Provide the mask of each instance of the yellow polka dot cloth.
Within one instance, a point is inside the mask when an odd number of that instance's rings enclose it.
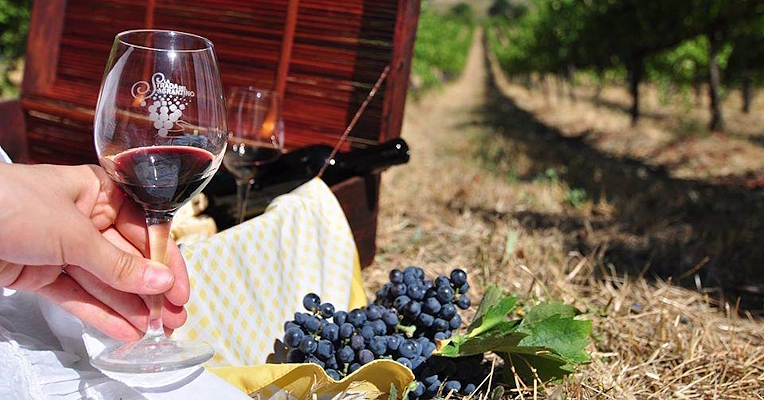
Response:
[[[302,298],[306,293],[315,292],[325,302],[332,302],[337,309],[349,309],[362,306],[366,303],[356,248],[350,228],[338,201],[323,181],[316,178],[275,199],[262,215],[203,240],[183,247],[182,252],[188,268],[191,286],[191,299],[187,305],[188,317],[187,323],[172,335],[176,338],[207,342],[215,348],[215,356],[206,367],[262,364],[273,350],[274,340],[283,336],[284,321],[292,320],[295,311],[303,311]]]

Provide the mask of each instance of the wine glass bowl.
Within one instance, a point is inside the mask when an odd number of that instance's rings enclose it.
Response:
[[[151,259],[164,263],[171,220],[176,210],[205,187],[221,164],[226,146],[226,118],[222,87],[212,43],[201,36],[181,32],[160,30],[135,30],[120,33],[115,38],[102,82],[94,118],[94,140],[100,164],[123,191],[145,210]],[[163,295],[145,296],[149,314],[148,328],[142,340],[109,348],[91,358],[91,363],[101,370],[120,373],[139,374],[194,368],[211,358],[214,353],[208,344],[178,342],[165,337],[161,315]]]
[[[246,213],[246,201],[262,167],[273,162],[280,156],[283,149],[284,135],[283,122],[281,112],[281,99],[277,92],[250,86],[241,86],[232,88],[228,96],[227,106],[228,126],[230,130],[228,137],[228,145],[223,162],[227,170],[234,176],[237,187],[237,203],[238,223],[242,222]]]

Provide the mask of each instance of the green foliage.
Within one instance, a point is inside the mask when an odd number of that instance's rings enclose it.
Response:
[[[630,83],[634,88],[644,77],[657,83],[668,93],[670,87],[681,88],[708,80],[711,64],[717,65],[723,78],[733,83],[740,82],[750,83],[764,79],[764,3],[756,1],[721,0],[648,1],[634,0],[495,0],[487,27],[487,42],[503,69],[512,75],[553,74],[576,78],[568,75],[572,67],[579,71],[595,71],[598,79],[615,71],[622,77],[631,79]],[[527,5],[527,9],[519,14],[512,14],[511,9],[518,4]],[[710,55],[713,48],[715,53],[713,61]]]
[[[443,80],[460,74],[466,63],[467,54],[471,44],[474,25],[474,10],[466,3],[456,5],[445,15],[438,14],[425,2],[420,13],[412,67],[412,72],[421,82],[419,89],[426,89],[439,86]]]
[[[12,95],[15,89],[11,84],[8,79],[7,73],[14,68],[21,57],[25,54],[27,35],[29,27],[29,21],[31,14],[32,0],[0,0],[0,96]]]
[[[466,334],[455,336],[441,344],[436,354],[448,357],[458,357],[493,352],[504,358],[506,371],[504,375],[505,383],[511,385],[513,381],[512,377],[516,374],[526,383],[531,382],[536,377],[543,381],[558,380],[575,371],[575,366],[590,361],[590,356],[584,349],[588,345],[592,330],[591,321],[575,318],[581,313],[572,306],[557,302],[545,302],[528,306],[524,312],[524,317],[520,318],[517,313],[517,298],[513,296],[504,296],[498,287],[492,285],[486,291],[475,317]]]
[[[564,196],[564,201],[569,204],[576,208],[581,208],[588,200],[588,195],[585,189],[579,188],[574,188],[576,189],[571,189],[566,192]]]
[[[26,41],[31,13],[32,0],[0,0],[0,54],[3,60],[14,60],[21,56],[25,53]]]

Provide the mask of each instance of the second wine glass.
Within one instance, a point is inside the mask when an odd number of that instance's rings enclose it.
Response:
[[[235,177],[237,188],[237,204],[238,222],[241,223],[244,219],[246,212],[247,199],[262,167],[275,161],[280,156],[283,149],[284,135],[283,122],[281,112],[281,100],[276,92],[251,86],[245,87],[234,87],[229,93],[227,106],[229,134],[228,139],[228,147],[223,160],[224,166]]]

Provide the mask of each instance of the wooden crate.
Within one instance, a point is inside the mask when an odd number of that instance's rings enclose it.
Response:
[[[92,121],[99,87],[113,38],[120,31],[139,28],[172,29],[200,34],[212,40],[218,57],[224,86],[242,85],[273,86],[284,39],[288,0],[35,0],[31,23],[21,100],[0,104],[0,143],[18,160],[23,162],[68,164],[97,163],[93,142]],[[385,67],[390,66],[389,76],[354,128],[345,148],[381,142],[399,136],[408,85],[411,60],[420,4],[418,0],[299,0],[284,94],[285,143],[292,148],[314,143],[335,144]],[[364,266],[372,262],[375,245],[379,176],[351,178],[332,187],[348,217]]]

